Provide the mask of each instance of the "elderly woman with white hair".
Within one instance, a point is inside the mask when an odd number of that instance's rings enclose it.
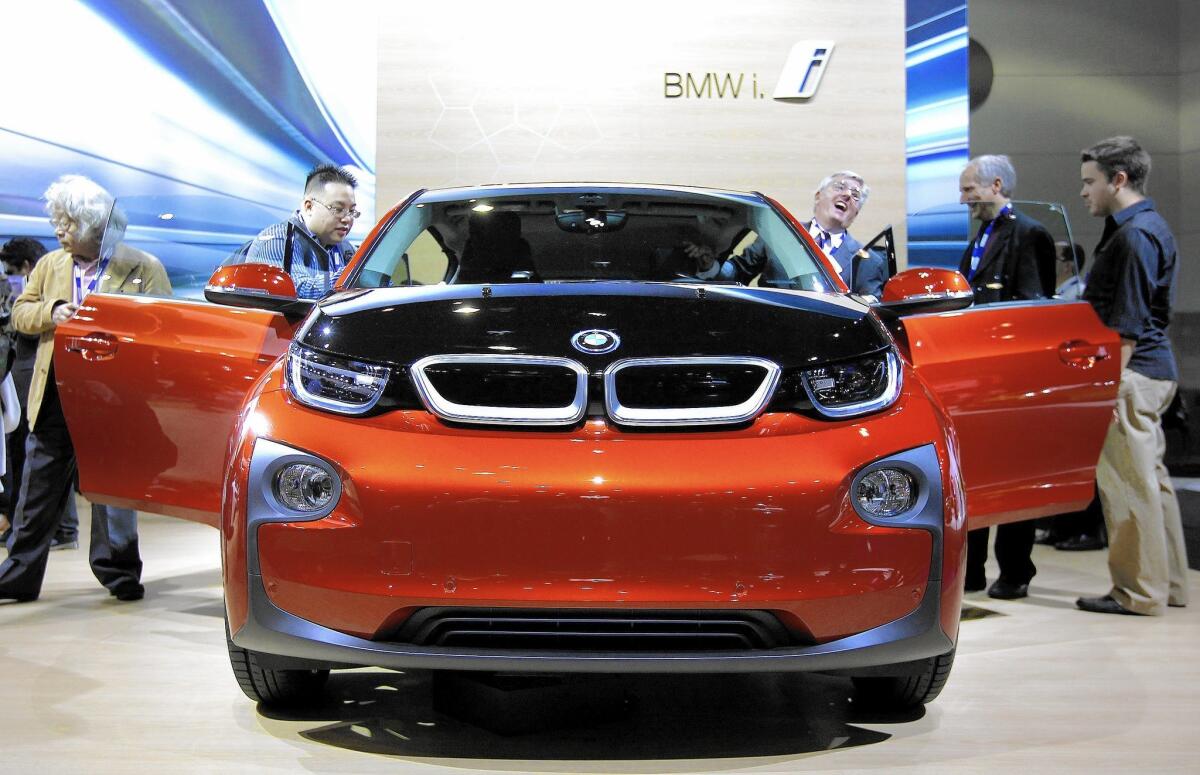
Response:
[[[100,243],[115,244],[124,233],[125,219],[109,193],[89,178],[66,174],[45,191],[46,209],[61,247],[40,259],[13,306],[12,319],[18,332],[39,337],[27,408],[30,432],[26,443],[26,461],[7,559],[0,566],[0,600],[31,601],[40,595],[50,546],[63,506],[72,497],[77,464],[53,377],[54,332],[57,326],[73,315],[90,292],[169,295],[172,289],[161,263],[155,257],[122,244],[102,252]],[[92,504],[90,565],[97,579],[119,600],[137,600],[143,597],[135,512]]]

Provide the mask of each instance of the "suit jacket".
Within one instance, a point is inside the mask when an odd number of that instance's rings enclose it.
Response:
[[[882,297],[882,289],[888,279],[888,269],[886,260],[883,255],[872,251],[859,256],[863,244],[846,232],[841,244],[831,254],[841,268],[841,277],[854,294],[869,295],[878,298]]]
[[[29,429],[34,430],[52,363],[56,325],[51,316],[55,306],[72,300],[74,292],[73,259],[67,251],[59,249],[44,256],[35,266],[29,277],[25,288],[14,303],[12,315],[14,326],[21,333],[39,336],[27,406]],[[118,246],[97,286],[97,291],[109,293],[142,293],[156,295],[171,295],[171,286],[163,266],[155,257],[122,244]]]
[[[870,253],[863,258],[856,255],[863,245],[846,232],[842,242],[832,255],[839,265],[844,265],[840,274],[853,293],[880,297],[884,283],[888,280],[886,262],[881,255]],[[747,284],[761,273],[760,284],[775,287],[787,287],[789,283],[772,251],[761,239],[757,239],[738,256],[730,256],[721,267],[718,277]]]
[[[975,304],[982,304],[1021,299],[1049,298],[1054,292],[1055,250],[1052,236],[1039,222],[1014,210],[996,222],[974,275],[969,274],[974,240],[967,247],[960,261],[959,271],[968,277],[975,295]]]

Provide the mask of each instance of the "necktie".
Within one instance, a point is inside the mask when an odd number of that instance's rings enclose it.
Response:
[[[816,239],[817,244],[823,251],[827,252],[831,243],[831,237],[825,230],[819,227],[816,227],[817,234]]]

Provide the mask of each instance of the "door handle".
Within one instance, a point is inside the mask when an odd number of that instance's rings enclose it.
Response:
[[[118,345],[117,339],[111,335],[100,332],[95,332],[79,337],[67,337],[66,346],[66,352],[79,352],[85,361],[104,361],[112,359],[115,355]]]
[[[1082,369],[1090,369],[1098,362],[1106,359],[1111,356],[1106,345],[1095,344],[1082,340],[1071,340],[1062,343],[1058,348],[1059,359],[1067,365]]]

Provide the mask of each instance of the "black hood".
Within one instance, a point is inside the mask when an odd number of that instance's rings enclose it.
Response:
[[[303,344],[342,356],[405,367],[421,357],[443,354],[499,354],[571,357],[595,373],[614,361],[633,357],[752,356],[767,358],[784,368],[809,366],[878,350],[889,340],[867,307],[844,298],[822,294],[707,285],[623,283],[551,283],[545,284],[381,289],[335,296],[323,302],[298,339]],[[619,336],[621,346],[604,355],[584,354],[571,345],[573,335],[594,328]]]

